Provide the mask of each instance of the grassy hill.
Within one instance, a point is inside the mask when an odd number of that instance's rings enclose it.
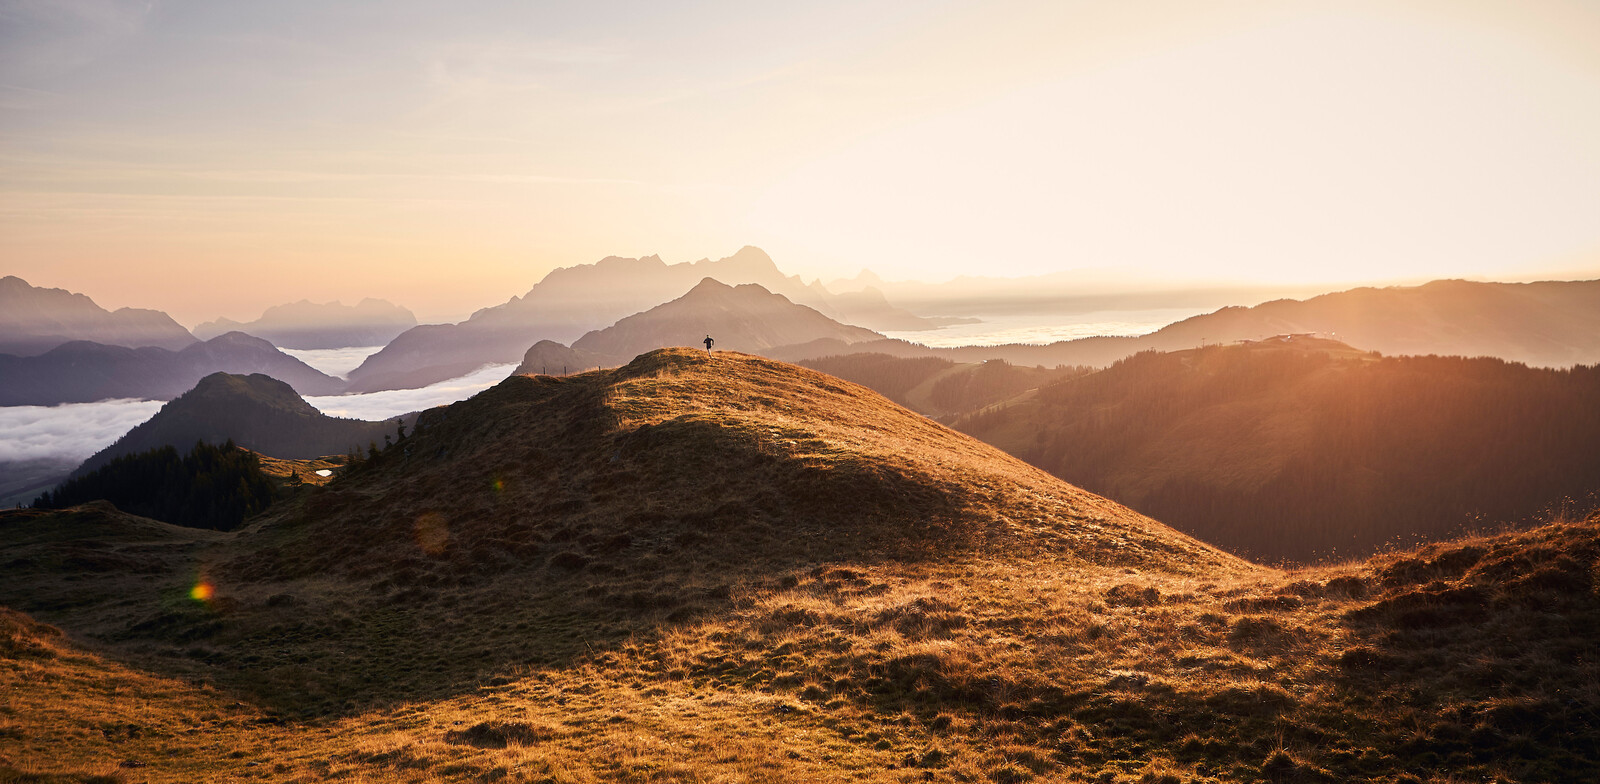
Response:
[[[1356,351],[1335,341],[1303,337],[1175,352],[1138,354],[1105,371],[1043,388],[1024,400],[972,415],[954,425],[1075,483],[1121,501],[1214,544],[1257,557],[1298,560],[1369,554],[1389,541],[1443,538],[1475,526],[1526,519],[1567,498],[1582,505],[1600,482],[1600,367],[1544,370],[1487,358],[1385,357]]]
[[[414,435],[323,488],[278,505],[235,534],[178,529],[95,505],[60,512],[0,511],[0,604],[0,690],[0,774],[162,781],[1099,781],[1579,780],[1600,772],[1594,694],[1600,519],[1337,567],[1287,572],[1251,566],[830,376],[750,356],[663,350],[621,368],[562,378],[516,376],[466,402],[424,414]]]

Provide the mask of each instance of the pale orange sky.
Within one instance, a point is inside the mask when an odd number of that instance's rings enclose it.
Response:
[[[105,306],[161,307],[187,325],[222,315],[246,321],[281,301],[388,297],[428,320],[453,319],[525,291],[548,270],[616,254],[686,261],[761,245],[788,272],[831,278],[870,268],[891,280],[1111,268],[1138,280],[1289,283],[1600,276],[1600,22],[1600,4],[1588,2],[1124,2],[522,3],[120,2],[26,0],[0,3],[0,273],[86,293]]]

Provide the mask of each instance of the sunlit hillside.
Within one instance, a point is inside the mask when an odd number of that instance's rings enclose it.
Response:
[[[61,512],[0,511],[0,602],[12,609],[0,617],[0,778],[27,781],[525,781],[529,782],[1094,781],[1577,781],[1600,773],[1594,691],[1600,518],[1323,569],[1283,572],[1242,562],[851,385],[813,371],[742,355],[665,349],[616,369],[563,378],[519,376],[462,403],[427,413],[412,434],[322,489],[306,488],[233,534],[176,528],[95,504]]]
[[[1123,502],[1213,544],[1253,557],[1302,561],[1367,555],[1392,542],[1410,543],[1458,535],[1464,531],[1536,519],[1552,508],[1593,509],[1600,479],[1600,366],[1537,368],[1490,358],[1379,356],[1330,340],[1301,336],[1175,352],[1137,354],[1104,371],[1041,387],[1037,391],[961,419],[953,425],[1074,483]]]

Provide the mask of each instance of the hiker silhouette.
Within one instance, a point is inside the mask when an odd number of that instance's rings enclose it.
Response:
[[[715,340],[707,334],[703,342],[705,346],[708,353],[711,353]]]

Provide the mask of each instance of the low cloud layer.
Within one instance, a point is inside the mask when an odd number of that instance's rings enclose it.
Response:
[[[52,406],[0,406],[0,462],[57,459],[77,462],[87,458],[115,441],[129,430],[154,415],[164,404],[160,401],[121,399],[95,402]]]
[[[416,389],[384,391],[354,395],[306,397],[307,402],[328,415],[367,420],[380,420],[465,399],[507,378],[517,366],[516,364],[488,365],[464,376]]]
[[[150,418],[165,404],[161,401],[119,399],[87,403],[50,406],[0,406],[0,463],[45,460],[80,462],[117,440],[129,430]],[[346,396],[309,397],[307,402],[330,415],[368,420],[379,420],[464,399],[505,379],[516,368],[514,364],[486,366],[470,374],[417,389],[388,391]]]
[[[382,346],[351,347],[332,349],[301,350],[280,348],[279,350],[294,357],[321,372],[343,378],[362,363],[367,357],[381,350]]]

